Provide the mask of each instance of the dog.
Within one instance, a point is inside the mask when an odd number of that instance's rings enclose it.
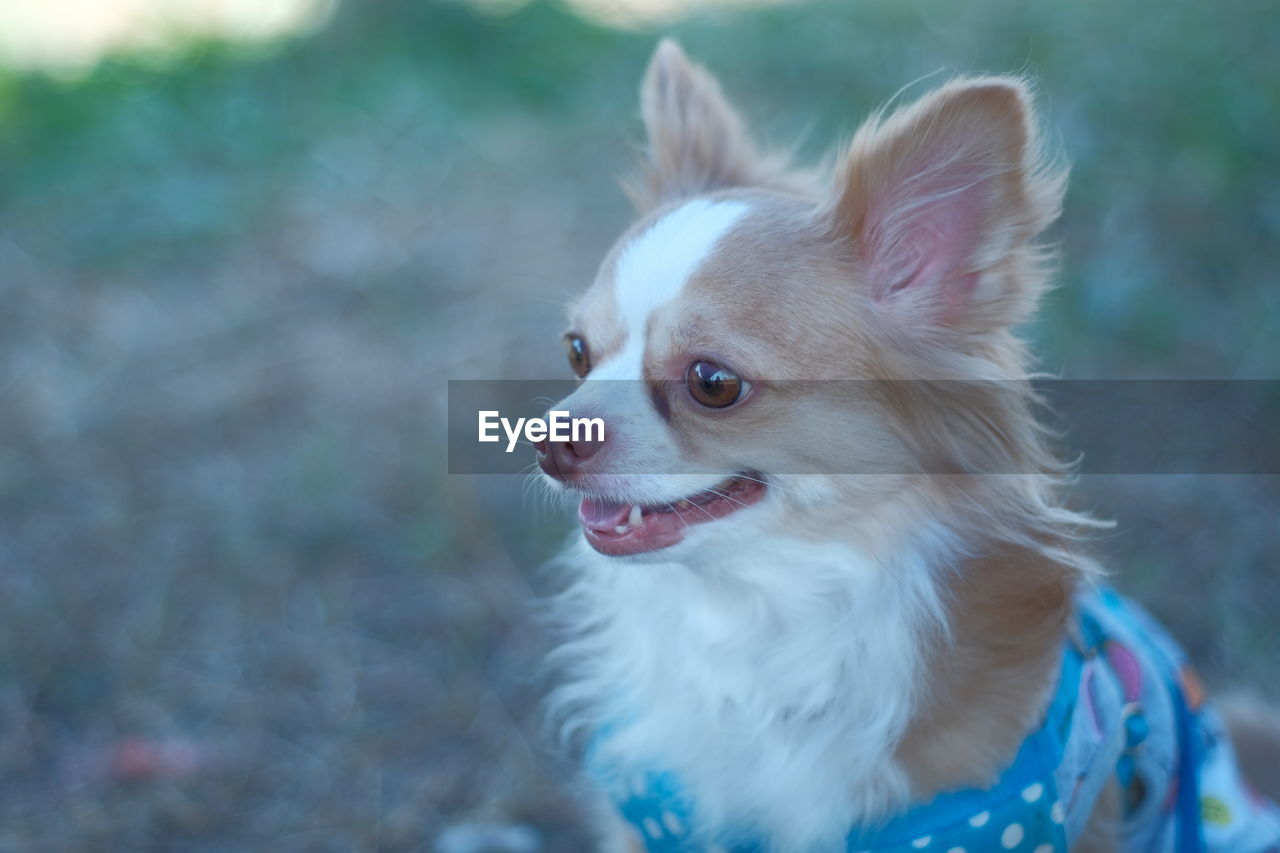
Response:
[[[1067,171],[1046,152],[1027,82],[1002,76],[954,79],[911,105],[873,115],[832,169],[803,171],[756,147],[716,81],[669,40],[658,45],[640,89],[650,153],[645,178],[632,189],[642,215],[605,258],[594,284],[572,305],[565,347],[580,386],[555,408],[604,421],[603,440],[536,442],[544,480],[579,502],[580,535],[561,561],[570,579],[554,606],[570,634],[552,659],[565,675],[549,706],[566,733],[579,737],[588,774],[602,802],[602,850],[779,852],[844,851],[1266,850],[1280,847],[1279,791],[1243,780],[1230,738],[1177,647],[1140,608],[1106,588],[1084,542],[1101,523],[1067,507],[1061,494],[1071,468],[1058,459],[1037,419],[1028,348],[1012,331],[1030,317],[1051,276],[1051,255],[1039,236],[1058,217]],[[1279,728],[1259,704],[1235,717],[1257,766],[1280,767]]]

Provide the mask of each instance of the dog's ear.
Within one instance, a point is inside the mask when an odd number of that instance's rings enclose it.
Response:
[[[664,39],[654,52],[641,86],[641,107],[649,145],[649,161],[645,186],[633,188],[633,194],[642,209],[670,201],[723,188],[752,185],[759,158],[740,117],[728,102],[715,78],[703,68],[691,62],[679,46],[671,39]]]
[[[838,174],[833,215],[836,234],[849,240],[875,300],[891,315],[910,324],[980,330],[1004,327],[1024,320],[1034,307],[1044,276],[1031,240],[1057,217],[1066,173],[1044,165],[1028,92],[1021,80],[993,76],[953,82],[887,118],[876,116],[860,129]]]

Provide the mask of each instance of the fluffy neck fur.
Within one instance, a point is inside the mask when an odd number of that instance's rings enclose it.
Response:
[[[748,823],[779,842],[780,849],[801,849],[821,837],[838,837],[847,818],[878,813],[908,798],[911,784],[895,755],[923,685],[924,647],[945,629],[941,601],[930,575],[949,549],[942,541],[922,542],[884,570],[872,557],[844,544],[800,542],[780,538],[761,542],[721,566],[609,565],[596,555],[578,552],[573,559],[581,573],[565,599],[570,612],[589,622],[580,636],[561,650],[570,657],[575,678],[555,699],[573,706],[572,720],[593,730],[606,721],[617,728],[601,747],[603,762],[633,773],[655,768],[674,772],[695,805],[698,829]]]
[[[1041,550],[993,539],[959,515],[914,526],[903,536],[834,536],[822,542],[769,535],[696,565],[618,563],[579,545],[564,560],[575,578],[558,605],[575,636],[558,653],[571,678],[554,696],[553,708],[572,727],[593,733],[607,724],[610,735],[594,743],[601,761],[626,777],[649,770],[673,771],[694,806],[697,831],[712,832],[723,826],[747,827],[781,852],[823,849],[838,842],[853,822],[877,818],[948,787],[990,781],[1009,760],[1022,738],[1034,725],[1055,679],[1062,629],[1076,575]],[[915,503],[917,510],[941,496],[931,495]]]

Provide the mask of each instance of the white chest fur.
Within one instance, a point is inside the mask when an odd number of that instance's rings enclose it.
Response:
[[[846,545],[767,539],[712,565],[632,564],[611,561],[582,546],[565,558],[577,578],[559,604],[575,638],[558,652],[570,678],[552,700],[569,725],[611,733],[595,743],[602,762],[627,774],[659,769],[673,773],[693,807],[699,829],[745,825],[774,839],[779,850],[806,850],[841,837],[850,823],[876,814],[906,798],[908,784],[893,755],[921,689],[923,650],[946,630],[934,572],[945,563],[939,536],[933,547],[904,548],[892,559],[875,559]]]

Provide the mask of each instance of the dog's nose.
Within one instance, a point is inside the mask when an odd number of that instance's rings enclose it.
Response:
[[[553,478],[566,482],[571,480],[579,474],[585,462],[600,451],[604,442],[583,440],[575,441],[554,441],[547,439],[533,443],[537,453],[537,461],[542,470]]]

